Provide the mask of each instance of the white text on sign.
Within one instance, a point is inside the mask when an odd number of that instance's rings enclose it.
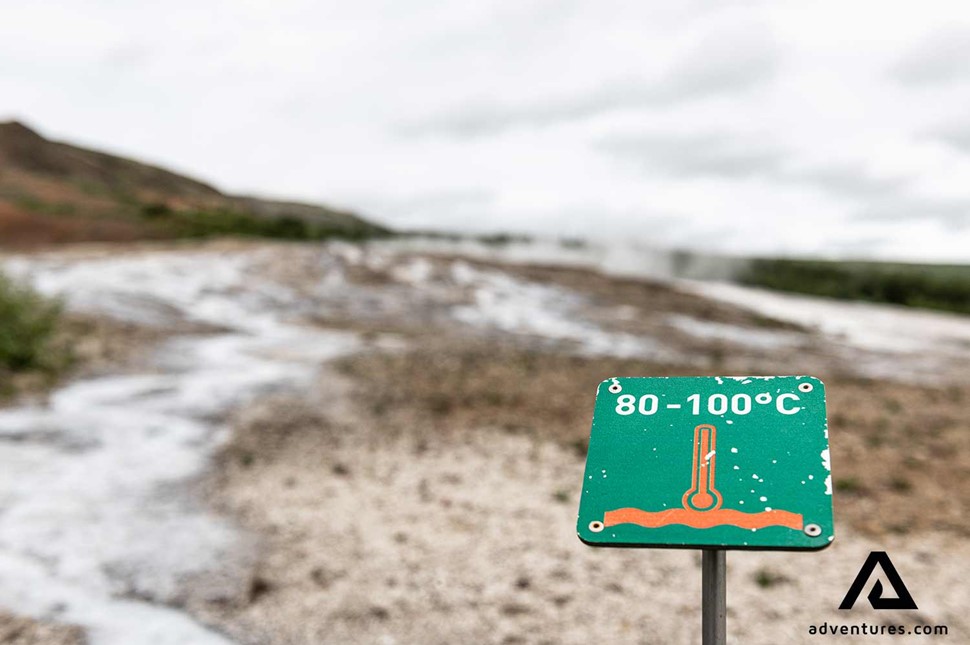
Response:
[[[796,405],[800,400],[798,395],[791,393],[784,393],[773,397],[770,393],[760,393],[753,397],[744,393],[736,394],[730,397],[724,394],[718,393],[707,396],[706,407],[700,394],[692,394],[686,398],[693,415],[700,415],[703,408],[708,414],[723,415],[729,412],[736,415],[745,415],[750,413],[756,405],[770,405],[773,401],[776,412],[785,415],[795,415],[803,408]],[[616,413],[622,416],[628,416],[637,412],[642,415],[649,416],[656,414],[662,407],[672,410],[683,408],[680,403],[667,403],[662,406],[660,400],[656,395],[648,394],[639,397],[629,394],[624,394],[617,397]]]

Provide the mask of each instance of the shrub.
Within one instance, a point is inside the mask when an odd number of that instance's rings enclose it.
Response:
[[[259,237],[285,240],[314,241],[334,239],[363,240],[376,237],[387,237],[387,231],[366,223],[329,223],[302,219],[292,216],[264,217],[227,209],[197,210],[174,210],[162,204],[148,204],[142,206],[140,213],[142,218],[153,223],[165,234],[175,237],[204,238],[224,236]]]
[[[148,219],[158,219],[167,217],[172,214],[172,210],[167,204],[160,202],[153,202],[142,206],[141,211],[142,216]]]
[[[61,313],[61,303],[44,298],[29,288],[15,283],[0,273],[0,374],[32,371],[55,372],[67,363],[65,353],[55,347],[54,339],[58,330]]]

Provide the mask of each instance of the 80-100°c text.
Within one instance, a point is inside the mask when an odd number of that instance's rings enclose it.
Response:
[[[805,407],[800,406],[800,396],[793,393],[783,393],[776,396],[764,392],[753,396],[744,393],[736,394],[730,397],[721,393],[711,394],[704,400],[700,394],[691,394],[686,399],[687,406],[693,415],[699,415],[703,412],[718,416],[730,413],[736,415],[748,415],[757,406],[769,406],[779,413],[785,415],[796,415]],[[667,403],[662,406],[658,395],[648,394],[637,397],[631,394],[623,394],[617,397],[615,411],[618,415],[627,416],[637,413],[646,416],[654,415],[663,408],[669,410],[679,410],[685,406],[681,403]]]

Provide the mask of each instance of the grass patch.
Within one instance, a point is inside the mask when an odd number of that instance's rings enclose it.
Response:
[[[946,265],[927,265],[869,262],[841,262],[776,259],[755,259],[738,279],[745,284],[779,290],[847,300],[858,300],[963,313],[970,313],[970,266]]]
[[[572,496],[569,490],[563,489],[558,489],[553,493],[552,497],[556,502],[565,504],[571,501]]]
[[[912,484],[910,480],[904,477],[896,476],[890,482],[890,486],[895,492],[905,493],[912,490]]]
[[[862,492],[862,486],[859,480],[853,477],[847,477],[845,478],[839,478],[835,480],[834,485],[835,490],[840,492],[852,494]]]
[[[55,376],[72,363],[70,349],[61,342],[57,342],[57,335],[60,327],[62,308],[58,301],[46,299],[27,287],[17,284],[0,273],[0,394],[11,394],[13,389],[12,381],[14,376],[29,373],[37,373],[50,377]]]
[[[790,582],[790,579],[783,575],[766,568],[761,568],[755,573],[754,578],[757,585],[762,588],[769,588]]]
[[[140,211],[141,217],[169,235],[176,237],[203,238],[225,236],[253,237],[302,241],[317,241],[331,239],[363,240],[378,237],[385,237],[389,234],[385,229],[363,222],[356,223],[315,221],[289,216],[273,217],[263,217],[226,209],[200,210],[174,210],[164,204],[144,204]]]
[[[72,215],[76,213],[76,206],[68,202],[52,202],[41,199],[31,195],[19,195],[13,201],[15,206],[27,212],[49,215],[62,216]]]

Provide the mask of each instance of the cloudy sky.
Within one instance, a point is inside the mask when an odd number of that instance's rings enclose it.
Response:
[[[355,209],[394,226],[473,231],[511,230],[562,236],[638,239],[651,244],[730,252],[970,261],[970,5],[966,2],[669,2],[555,1],[473,2],[169,0],[161,4],[95,0],[31,3],[0,0],[0,118],[20,118],[47,135],[134,156],[201,177],[225,190],[319,201]]]

